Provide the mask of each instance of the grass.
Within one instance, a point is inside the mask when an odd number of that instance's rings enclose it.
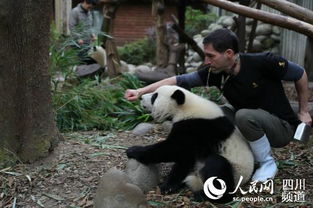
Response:
[[[131,129],[141,122],[144,122],[150,120],[150,116],[139,107],[138,101],[134,102],[129,102],[123,98],[125,90],[129,88],[135,89],[141,87],[142,85],[139,80],[132,75],[128,74],[125,74],[113,79],[108,79],[100,83],[94,80],[83,80],[80,84],[69,89],[55,92],[53,96],[53,103],[56,113],[56,120],[58,128],[62,131],[93,130],[93,129],[102,130],[119,129],[126,130]]]

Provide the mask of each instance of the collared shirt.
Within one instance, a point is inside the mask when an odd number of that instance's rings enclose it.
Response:
[[[73,8],[70,14],[69,27],[73,36],[77,39],[84,39],[81,37],[87,37],[89,38],[88,40],[90,43],[90,39],[91,35],[93,34],[93,27],[92,29],[93,21],[93,17],[91,12],[84,9],[83,9],[83,8],[80,2],[75,8]],[[82,28],[77,28],[78,25],[81,25]],[[84,38],[85,40],[86,42],[86,38]]]
[[[240,54],[240,61],[241,67],[238,74],[229,78],[227,82],[224,82],[223,91],[226,98],[235,109],[238,110],[243,108],[254,109],[260,108],[271,113],[284,120],[288,121],[291,125],[295,126],[300,122],[293,111],[286,96],[282,85],[281,80],[298,80],[303,75],[303,69],[293,63],[289,62],[282,57],[276,56],[271,53],[257,53],[255,54]],[[221,89],[223,77],[227,77],[227,73],[221,73],[217,74],[209,73],[207,68],[193,73],[184,75],[177,76],[177,85],[188,88],[207,85],[212,86],[216,86]]]

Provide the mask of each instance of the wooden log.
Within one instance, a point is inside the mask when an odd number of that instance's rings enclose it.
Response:
[[[236,33],[239,40],[238,44],[239,52],[245,52],[246,46],[246,17],[243,15],[239,15],[238,18],[237,30]],[[248,6],[249,4],[249,0],[241,0],[243,1],[239,1],[239,4],[244,6]]]
[[[257,25],[257,21],[258,20],[254,19],[249,37],[249,41],[247,49],[247,52],[252,52],[253,47],[253,43],[255,36]],[[256,8],[258,10],[260,10],[262,5],[260,2],[258,2]]]
[[[258,2],[259,2],[270,7],[275,9],[281,12],[290,16],[308,23],[313,24],[313,12],[310,10],[306,8],[300,6],[294,3],[284,0],[258,0]]]
[[[70,33],[69,26],[69,22],[70,14],[72,6],[72,0],[55,0],[55,20],[56,28],[58,32],[65,35],[69,35]]]
[[[174,23],[172,27],[175,31],[179,34],[182,41],[183,42],[189,44],[194,51],[197,52],[202,59],[203,61],[205,56],[203,51],[192,38],[187,35],[178,25],[178,22],[176,17],[172,15],[172,19]]]
[[[302,21],[296,19],[291,17],[287,17],[282,15],[274,14],[240,5],[224,0],[201,0],[204,2],[224,9],[238,14],[244,15],[244,16],[259,20],[263,22],[268,23],[275,25],[292,30],[311,37],[313,38],[313,27],[312,25]]]
[[[166,27],[164,23],[164,11],[165,7],[164,0],[153,0],[152,3],[152,16],[153,16],[155,20],[156,30],[156,58],[157,66],[163,68],[165,68],[168,64],[168,49],[166,44]]]
[[[308,36],[306,43],[305,55],[304,66],[304,67],[306,70],[308,78],[309,81],[313,81],[313,58],[312,60],[313,54],[313,38],[309,38]]]

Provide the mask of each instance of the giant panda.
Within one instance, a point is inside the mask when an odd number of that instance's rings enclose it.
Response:
[[[224,203],[232,200],[232,194],[229,193],[234,191],[234,187],[239,181],[241,175],[242,184],[248,182],[252,174],[254,166],[254,162],[252,153],[247,143],[239,131],[229,119],[224,114],[221,108],[213,102],[205,99],[182,88],[175,86],[162,86],[152,93],[141,96],[141,105],[150,111],[153,118],[158,121],[163,121],[170,118],[173,122],[173,126],[166,140],[147,146],[133,146],[126,150],[127,158],[133,158],[144,164],[148,164],[166,162],[175,162],[166,182],[161,187],[162,193],[169,193],[177,191],[185,183],[193,192],[196,200],[206,199],[218,203]],[[204,193],[203,189],[203,185],[206,180],[212,177],[216,177],[213,184],[217,191],[224,189],[225,193],[208,198]],[[224,187],[220,180],[225,182]]]

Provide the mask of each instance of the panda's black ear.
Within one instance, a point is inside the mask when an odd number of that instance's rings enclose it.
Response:
[[[175,101],[176,99],[177,104],[180,105],[184,104],[185,100],[185,95],[182,91],[178,89],[179,90],[177,90],[171,95],[171,99],[172,97]]]

